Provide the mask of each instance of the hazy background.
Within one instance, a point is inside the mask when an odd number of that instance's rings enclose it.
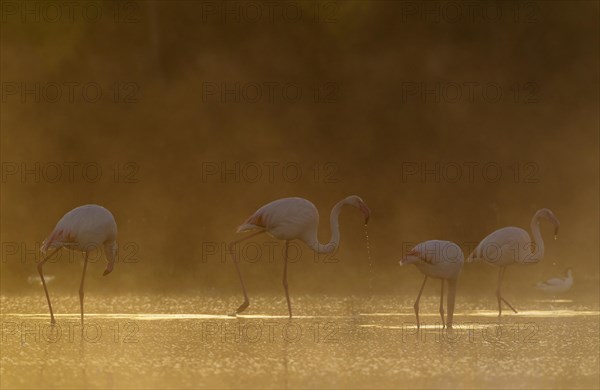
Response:
[[[276,6],[272,15],[266,2],[256,2],[259,18],[248,3],[201,2],[94,2],[91,10],[76,5],[71,19],[64,8],[56,21],[50,9],[31,9],[23,15],[23,3],[3,1],[1,35],[1,186],[2,293],[41,292],[41,287],[26,280],[36,273],[39,245],[64,213],[80,204],[99,203],[113,212],[119,228],[120,260],[111,276],[102,278],[103,261],[88,268],[87,292],[193,292],[242,296],[233,265],[220,249],[216,255],[210,250],[236,238],[235,227],[264,203],[286,196],[301,196],[313,201],[321,213],[320,240],[325,243],[330,237],[328,218],[332,206],[346,195],[357,194],[367,202],[373,213],[368,228],[373,266],[372,293],[415,293],[422,278],[415,267],[399,268],[397,262],[409,245],[429,239],[446,239],[459,243],[466,251],[493,230],[509,225],[527,228],[536,209],[548,206],[562,222],[558,241],[552,241],[552,229],[542,221],[547,259],[533,267],[512,267],[507,273],[508,296],[531,289],[531,284],[574,268],[574,294],[597,298],[599,273],[599,99],[598,2],[485,2],[470,15],[466,3],[427,2],[429,9],[419,2],[291,2]],[[289,267],[291,297],[301,292],[334,294],[369,293],[369,262],[360,212],[350,208],[341,214],[341,244],[334,263],[319,262],[304,245],[301,259]],[[281,292],[281,242],[271,257],[263,245],[261,261],[242,265],[250,292]],[[496,270],[481,263],[464,267],[460,294],[494,296]],[[44,267],[47,274],[57,276],[49,290],[78,291],[81,256],[63,253],[61,261]],[[500,168],[503,176],[493,180],[481,173],[485,164]],[[302,169],[297,181],[283,174],[282,167],[290,166]],[[219,176],[222,163],[228,170],[240,166],[240,176]],[[441,177],[420,173],[439,164]],[[300,99],[282,96],[283,85],[290,94],[302,90]],[[279,83],[269,101],[266,84]],[[453,181],[456,166],[462,167],[462,177]],[[64,83],[74,83],[72,100]],[[476,86],[472,100],[465,83]],[[466,165],[475,165],[471,181]],[[63,97],[53,99],[58,84]],[[462,85],[457,99],[452,85]],[[491,97],[481,90],[492,84]],[[217,95],[207,95],[207,88],[215,87]],[[253,100],[258,85],[263,97]],[[417,95],[407,94],[407,88],[417,88]],[[457,18],[451,4],[460,4]]]

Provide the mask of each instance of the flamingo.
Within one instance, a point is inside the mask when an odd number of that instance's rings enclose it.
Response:
[[[506,303],[513,312],[517,313],[517,310],[501,295],[501,286],[507,266],[514,264],[530,264],[539,262],[544,256],[544,243],[541,235],[539,226],[541,219],[546,219],[555,227],[554,238],[557,239],[558,231],[560,223],[552,211],[546,208],[537,211],[534,215],[530,224],[534,239],[532,243],[530,236],[526,230],[516,227],[504,227],[493,232],[482,240],[468,258],[467,262],[479,261],[483,260],[490,264],[499,267],[498,281],[496,295],[498,304],[499,318],[502,313],[502,302]]]
[[[554,278],[550,279],[545,282],[541,282],[536,284],[536,289],[549,293],[561,293],[566,292],[571,289],[573,283],[573,279],[572,270],[569,268],[567,271],[567,276],[562,278]]]
[[[328,244],[320,244],[317,237],[317,231],[319,223],[319,214],[315,205],[306,199],[295,197],[285,198],[273,201],[261,207],[242,224],[237,229],[237,233],[247,232],[258,230],[247,236],[231,242],[228,247],[237,271],[244,296],[244,301],[232,316],[242,312],[249,307],[249,299],[234,249],[236,244],[256,236],[262,233],[266,233],[274,238],[285,241],[283,278],[283,282],[290,319],[292,315],[292,311],[288,288],[287,275],[287,255],[290,240],[298,239],[303,242],[316,253],[325,254],[335,251],[339,244],[340,236],[338,218],[343,205],[349,205],[357,208],[364,214],[366,226],[370,216],[370,210],[362,199],[354,194],[338,202],[333,208],[330,215],[330,223],[332,236]]]
[[[117,253],[117,227],[113,216],[110,211],[99,205],[90,204],[75,208],[67,213],[60,219],[52,232],[44,242],[41,248],[44,258],[38,263],[37,267],[48,303],[51,316],[51,324],[55,323],[52,307],[42,269],[44,263],[61,248],[82,251],[84,255],[84,263],[79,292],[81,312],[81,322],[83,326],[84,316],[84,309],[83,305],[84,295],[84,284],[89,252],[96,250],[103,246],[106,258],[108,263],[103,275],[104,276],[112,272]]]
[[[410,264],[414,264],[425,276],[414,305],[414,309],[417,323],[417,328],[420,328],[419,313],[419,302],[426,282],[429,277],[441,279],[441,291],[440,306],[439,310],[443,326],[452,329],[457,283],[464,261],[464,256],[462,251],[458,245],[452,242],[437,240],[430,240],[421,243],[412,248],[399,262],[400,266]],[[447,322],[444,321],[443,299],[444,293],[444,282],[448,280],[447,315]]]

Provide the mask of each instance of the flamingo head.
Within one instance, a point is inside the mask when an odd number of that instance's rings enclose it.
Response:
[[[572,268],[568,268],[566,272],[568,277],[571,278],[572,276]]]
[[[115,241],[110,242],[112,243],[108,243],[104,245],[106,260],[107,258],[107,266],[103,274],[103,276],[105,276],[112,272],[117,255],[117,245]]]
[[[556,240],[558,237],[558,233],[560,225],[560,221],[558,219],[550,209],[544,208],[542,209],[541,209],[536,212],[536,216],[538,220],[541,218],[547,219],[554,227],[554,239]]]
[[[103,276],[105,276],[112,272],[114,266],[114,262],[110,263],[108,263],[106,268],[104,272],[103,271]]]
[[[399,265],[402,266],[414,263],[419,260],[419,252],[413,248],[413,249],[406,254],[399,262]]]
[[[345,203],[357,208],[362,212],[365,218],[365,226],[368,222],[370,217],[371,212],[369,208],[366,204],[360,197],[355,195],[350,195],[352,196],[348,196],[345,200]]]

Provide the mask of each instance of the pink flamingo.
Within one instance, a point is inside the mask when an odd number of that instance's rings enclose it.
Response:
[[[305,199],[296,197],[279,199],[269,203],[260,208],[241,225],[237,229],[237,233],[258,230],[252,234],[232,242],[228,246],[230,252],[237,271],[244,295],[244,301],[233,315],[243,312],[249,305],[249,299],[234,250],[236,244],[262,233],[266,233],[277,239],[285,241],[283,281],[290,319],[293,315],[288,291],[287,272],[287,257],[289,241],[295,239],[301,240],[314,251],[320,254],[332,253],[338,246],[340,237],[338,218],[343,205],[349,205],[357,208],[364,214],[366,226],[370,216],[370,210],[360,197],[352,195],[338,202],[333,208],[330,215],[330,223],[332,236],[328,244],[320,244],[317,237],[317,231],[319,223],[319,214],[314,204]]]
[[[507,266],[513,264],[531,264],[539,262],[544,256],[544,243],[540,231],[539,223],[541,219],[545,219],[551,222],[555,228],[554,236],[557,240],[558,230],[561,224],[551,210],[544,208],[537,211],[534,215],[531,221],[531,228],[534,238],[534,242],[532,242],[529,233],[523,229],[516,227],[507,227],[496,230],[483,239],[469,257],[466,262],[480,261],[483,260],[490,264],[499,267],[499,273],[496,294],[499,313],[500,318],[502,311],[501,301],[505,303],[517,314],[517,310],[501,295],[501,286],[505,271]]]
[[[425,276],[414,305],[414,309],[417,322],[417,328],[420,328],[419,315],[419,301],[426,282],[429,277],[441,279],[441,287],[440,312],[443,328],[447,327],[452,328],[457,283],[464,261],[464,256],[462,251],[458,245],[448,241],[430,240],[421,243],[412,248],[404,258],[399,262],[401,266],[408,264],[414,264]],[[443,307],[444,285],[444,280],[448,280],[447,315],[447,322],[444,322],[444,312]]]
[[[109,274],[113,269],[117,253],[117,245],[116,241],[117,227],[113,215],[103,207],[91,204],[78,207],[68,212],[61,218],[48,238],[44,241],[41,250],[44,256],[43,260],[38,263],[37,267],[45,292],[51,316],[51,323],[55,323],[52,307],[42,269],[44,263],[61,248],[82,251],[85,257],[82,277],[79,292],[81,311],[81,322],[83,326],[84,312],[83,304],[84,296],[84,283],[89,253],[103,247],[108,264],[103,275]],[[50,249],[54,250],[47,254]]]

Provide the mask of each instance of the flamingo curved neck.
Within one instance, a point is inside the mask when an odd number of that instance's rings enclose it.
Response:
[[[334,252],[337,248],[339,244],[340,237],[339,226],[339,215],[345,200],[342,200],[335,205],[332,209],[330,216],[330,227],[332,235],[330,241],[326,244],[321,244],[318,240],[317,236],[317,232],[315,230],[314,238],[309,245],[314,251],[320,254],[326,254]]]
[[[534,240],[532,250],[532,254],[530,258],[531,260],[540,261],[544,256],[544,243],[541,235],[539,223],[540,219],[539,215],[536,213],[532,219],[531,224],[531,229],[533,236]]]

